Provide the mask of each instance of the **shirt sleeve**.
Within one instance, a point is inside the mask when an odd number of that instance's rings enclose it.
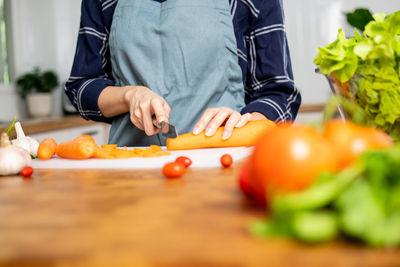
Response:
[[[104,22],[103,13],[107,6],[104,6],[103,1],[82,0],[81,19],[76,51],[70,76],[65,85],[65,92],[76,109],[84,119],[97,121],[111,123],[111,119],[103,116],[98,106],[98,97],[105,87],[114,85],[111,74],[111,67],[108,44],[109,28],[107,28]]]
[[[248,50],[247,74],[245,90],[245,95],[246,105],[241,114],[251,112],[260,112],[269,119],[278,122],[282,122],[295,119],[301,102],[301,95],[294,83],[289,51],[285,29],[284,20],[283,7],[280,0],[263,0],[259,6],[259,9],[254,8],[252,14],[256,17],[250,27],[249,33],[244,37]]]

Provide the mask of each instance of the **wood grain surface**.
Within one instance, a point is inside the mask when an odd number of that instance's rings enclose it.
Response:
[[[301,105],[299,109],[299,113],[306,113],[323,112],[324,110],[326,105],[325,103],[322,103],[318,104],[305,104]]]
[[[0,177],[0,266],[394,266],[400,266],[400,250],[377,250],[341,241],[316,246],[306,245],[283,239],[260,239],[250,236],[246,229],[251,222],[264,216],[265,212],[250,206],[242,197],[236,185],[237,167],[226,169],[189,169],[182,179],[164,180],[160,169],[135,171],[129,170],[106,171],[88,170],[73,171],[37,170],[32,178],[10,177]]]

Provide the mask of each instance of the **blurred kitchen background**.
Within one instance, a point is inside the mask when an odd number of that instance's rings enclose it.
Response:
[[[53,94],[52,116],[62,116],[69,107],[63,103],[63,84],[68,78],[74,54],[79,25],[81,0],[0,0],[1,15],[0,92],[0,121],[5,122],[9,121],[16,117],[21,119],[27,116],[25,103],[20,98],[16,92],[14,82],[17,77],[38,67],[43,70],[52,70],[58,74],[60,84]],[[326,102],[330,94],[328,85],[323,76],[314,73],[313,59],[317,53],[317,47],[326,45],[336,39],[338,29],[342,27],[348,34],[352,34],[353,30],[347,23],[344,13],[360,7],[369,9],[372,13],[381,12],[391,13],[400,9],[400,0],[282,0],[285,8],[287,31],[296,83],[303,95],[303,105],[321,105]],[[319,116],[319,112],[300,114],[299,120],[311,120]]]

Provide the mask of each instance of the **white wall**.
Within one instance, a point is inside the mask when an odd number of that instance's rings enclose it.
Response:
[[[60,85],[54,93],[53,115],[57,116],[62,114],[61,98],[63,82],[68,78],[75,50],[76,41],[79,28],[81,0],[15,0],[11,0],[13,40],[12,41],[13,45],[12,50],[14,57],[15,77],[32,70],[37,66],[44,70],[52,69],[59,75]],[[18,98],[15,94],[15,90],[0,88],[1,92],[0,107],[0,121],[9,120],[15,116],[22,117],[25,115],[25,109],[22,102],[18,102],[20,105],[14,105]]]
[[[49,68],[56,70],[61,77],[65,79],[69,74],[70,69],[75,49],[77,35],[79,30],[80,8],[81,0],[34,0],[12,0],[14,43],[15,65],[16,76],[31,70],[34,66],[39,66],[44,69]]]
[[[347,33],[351,34],[354,30],[346,24],[344,13],[351,11],[359,7],[364,7],[370,9],[373,13],[382,12],[391,13],[400,9],[400,0],[299,0],[283,0],[286,17],[286,23],[295,81],[302,93],[304,104],[317,104],[326,102],[330,95],[330,90],[327,82],[323,76],[314,73],[315,67],[313,61],[318,52],[316,47],[325,46],[335,40],[339,28],[343,28]]]

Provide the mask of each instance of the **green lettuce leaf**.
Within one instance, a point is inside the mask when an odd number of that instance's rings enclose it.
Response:
[[[340,28],[337,40],[324,48],[318,48],[319,52],[314,61],[324,75],[333,75],[343,83],[349,82],[351,84],[350,95],[350,99],[359,105],[366,113],[369,121],[368,125],[375,126],[389,133],[395,141],[400,141],[400,133],[396,132],[400,127],[400,10],[388,16],[384,13],[374,14],[371,22],[366,25],[362,36],[356,29],[354,38],[347,38]]]

